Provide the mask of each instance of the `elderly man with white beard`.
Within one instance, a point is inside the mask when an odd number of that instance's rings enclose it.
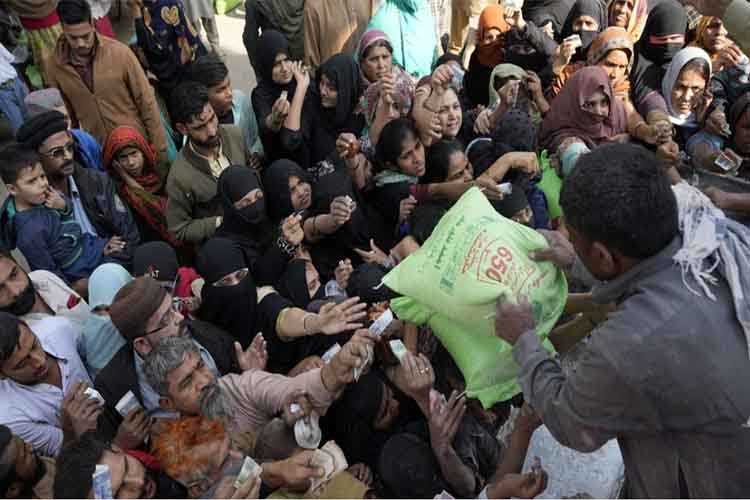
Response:
[[[246,370],[241,375],[229,374],[219,378],[204,364],[194,343],[182,337],[163,338],[145,359],[144,370],[148,382],[160,395],[160,405],[165,410],[177,412],[182,416],[195,415],[222,419],[231,435],[251,434],[257,436],[263,427],[274,418],[287,412],[287,406],[303,393],[312,408],[321,414],[332,404],[348,383],[352,382],[354,368],[363,368],[372,351],[374,337],[366,330],[359,330],[323,368],[308,371],[292,378],[255,369]],[[318,471],[308,466],[306,457],[298,465],[293,458],[264,465],[263,482],[272,489],[282,486],[305,488]]]

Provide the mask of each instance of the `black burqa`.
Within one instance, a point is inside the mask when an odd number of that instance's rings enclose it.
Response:
[[[248,273],[238,284],[231,286],[215,286],[216,282],[231,273],[247,267],[242,251],[238,245],[228,238],[212,238],[205,243],[199,252],[196,261],[196,269],[205,280],[201,295],[201,304],[198,314],[199,319],[206,321],[224,330],[246,348],[258,332],[257,321],[257,290],[252,274]]]
[[[360,377],[359,381],[350,384],[339,399],[330,407],[326,415],[321,421],[321,427],[325,434],[327,439],[335,440],[342,450],[350,463],[364,463],[374,467],[381,450],[392,434],[388,431],[379,431],[374,428],[374,422],[378,414],[384,394],[384,384],[379,371],[373,370]]]
[[[661,81],[664,77],[666,70],[676,53],[684,47],[678,44],[654,44],[650,42],[650,37],[661,37],[680,34],[685,35],[688,28],[688,17],[685,8],[676,0],[662,0],[650,13],[640,41],[636,46],[634,62],[630,77],[632,98],[634,103],[640,112],[645,115],[642,105],[651,94],[661,92]]]
[[[306,169],[310,169],[318,163],[324,160],[335,151],[336,140],[341,133],[351,133],[359,137],[365,125],[364,115],[354,113],[362,93],[360,86],[359,68],[351,55],[337,54],[322,64],[317,73],[317,81],[310,84],[302,113],[300,130],[296,133],[285,131],[289,133],[289,140],[285,142],[287,147],[301,166]],[[319,87],[319,83],[324,75],[337,90],[337,102],[334,108],[323,108]]]
[[[527,0],[523,6],[523,13],[524,17],[534,23],[537,27],[542,27],[551,20],[556,37],[559,36],[570,12],[576,0]]]
[[[252,103],[257,120],[267,160],[272,161],[283,157],[283,148],[279,132],[274,132],[266,127],[266,118],[271,114],[273,106],[283,92],[287,91],[287,99],[290,103],[296,91],[296,81],[293,77],[288,84],[281,85],[273,81],[272,74],[276,58],[280,53],[289,56],[289,45],[287,40],[279,31],[269,30],[263,32],[258,42],[257,53],[258,64],[256,68],[258,83],[252,94]]]
[[[268,214],[272,222],[279,223],[284,219],[295,212],[292,202],[289,186],[289,179],[293,177],[299,178],[301,182],[305,182],[311,184],[311,176],[296,163],[290,160],[277,160],[264,170],[263,177],[263,181],[267,203]]]
[[[308,261],[301,259],[295,259],[289,262],[285,271],[281,276],[276,285],[277,291],[283,296],[292,301],[293,305],[306,310],[311,301],[325,299],[325,288],[322,283],[312,298],[309,291],[306,273]]]
[[[598,29],[594,31],[582,31],[578,33],[581,38],[582,44],[571,61],[584,60],[589,47],[599,33],[605,29],[608,23],[607,16],[604,6],[597,0],[577,0],[573,6],[566,20],[562,30],[561,38],[564,39],[574,34],[573,27],[575,20],[583,16],[587,16],[593,18],[598,24]]]
[[[277,229],[267,216],[265,196],[258,199],[255,203],[240,210],[235,208],[235,203],[255,189],[263,189],[257,171],[244,166],[231,166],[223,171],[218,180],[217,192],[222,204],[224,216],[222,225],[216,232],[217,237],[232,239],[241,249],[246,262],[259,286],[273,285],[277,277],[284,271],[288,258],[275,244]]]
[[[392,228],[378,211],[373,208],[354,186],[351,178],[340,160],[336,160],[337,166],[336,170],[320,178],[313,188],[313,201],[311,209],[311,216],[329,213],[331,204],[336,197],[349,196],[357,205],[349,220],[334,233],[325,237],[311,249],[311,254],[318,270],[323,277],[330,280],[339,261],[349,258],[355,266],[362,261],[354,249],[369,249],[371,238],[381,249],[390,249],[395,244]]]

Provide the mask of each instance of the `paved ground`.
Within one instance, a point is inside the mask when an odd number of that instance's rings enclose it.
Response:
[[[216,16],[222,47],[226,54],[225,60],[230,70],[233,87],[248,93],[255,87],[256,81],[253,70],[250,65],[242,40],[242,34],[244,27],[244,8],[241,6],[223,16]],[[114,5],[110,14],[119,39],[126,42],[133,34],[132,20],[129,15],[127,7],[127,0],[120,0],[123,4],[122,17],[117,20],[117,1]]]

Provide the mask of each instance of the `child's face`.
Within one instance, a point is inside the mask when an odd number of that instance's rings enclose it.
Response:
[[[24,204],[35,206],[43,204],[45,202],[49,185],[46,175],[42,167],[41,163],[37,163],[32,167],[28,167],[21,170],[15,183],[7,185],[8,191],[15,197],[17,202]]]

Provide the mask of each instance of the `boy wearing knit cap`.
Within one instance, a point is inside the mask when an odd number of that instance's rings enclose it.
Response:
[[[5,183],[10,195],[0,211],[0,240],[6,248],[17,248],[22,251],[32,269],[51,271],[69,283],[75,283],[85,278],[117,248],[117,238],[108,239],[82,233],[81,228],[73,216],[71,208],[60,194],[50,187],[36,151],[20,145],[11,145],[0,152],[0,175]]]

